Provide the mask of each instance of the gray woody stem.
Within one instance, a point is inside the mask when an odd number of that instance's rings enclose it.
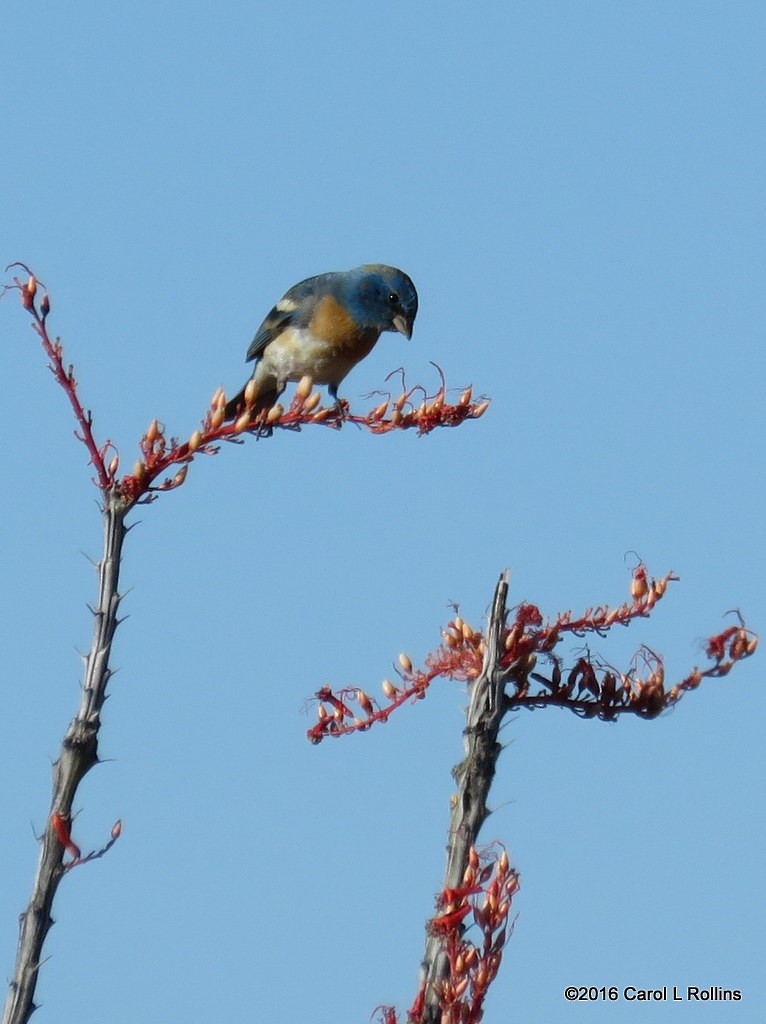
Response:
[[[498,759],[502,748],[497,739],[505,707],[504,688],[509,669],[500,667],[500,660],[504,652],[502,635],[506,619],[506,604],[508,589],[508,571],[501,575],[496,588],[487,633],[487,643],[481,673],[471,685],[464,741],[466,756],[452,771],[459,787],[452,811],[447,849],[447,866],[442,889],[458,889],[462,885],[471,847],[476,845],[479,831],[489,813],[487,802]],[[422,967],[425,988],[423,1021],[427,1024],[437,1024],[441,1017],[440,1002],[441,983],[448,975],[448,963],[441,936],[427,932],[425,956]]]
[[[53,922],[51,914],[54,897],[65,870],[63,865],[64,849],[51,825],[51,816],[55,811],[68,823],[71,819],[73,802],[79,785],[85,775],[98,761],[98,733],[110,674],[109,661],[112,642],[118,622],[117,615],[120,599],[118,587],[121,553],[126,531],[124,520],[127,510],[122,502],[107,492],[103,511],[104,525],[104,552],[98,567],[99,582],[97,603],[93,611],[94,625],[91,649],[84,661],[85,667],[80,706],[63,739],[59,756],[53,768],[51,808],[41,840],[41,850],[30,901],[20,918],[20,932],[16,960],[1,1024],[26,1024],[35,1009],[34,998],[44,941]]]

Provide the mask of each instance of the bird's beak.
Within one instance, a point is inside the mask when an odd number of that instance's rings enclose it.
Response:
[[[393,318],[392,322],[396,331],[404,335],[409,340],[412,338],[412,325],[403,313],[397,313]]]

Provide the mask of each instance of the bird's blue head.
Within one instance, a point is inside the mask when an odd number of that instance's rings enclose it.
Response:
[[[372,264],[362,266],[351,272],[357,280],[359,309],[368,325],[383,331],[397,331],[409,339],[412,335],[413,324],[418,310],[418,296],[413,283],[409,276],[399,269],[381,264]]]

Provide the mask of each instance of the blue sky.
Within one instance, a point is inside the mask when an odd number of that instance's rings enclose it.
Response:
[[[431,901],[440,884],[453,764],[461,758],[463,691],[448,684],[377,731],[315,748],[305,742],[304,700],[321,684],[377,686],[402,648],[417,661],[436,645],[452,599],[478,627],[501,569],[512,568],[512,601],[531,600],[548,613],[626,598],[633,550],[659,575],[672,567],[681,577],[652,619],[601,643],[600,654],[623,665],[642,641],[663,654],[672,679],[702,660],[702,643],[736,606],[762,631],[764,471],[764,11],[761,3],[420,3],[112,4],[74,2],[19,10],[0,40],[3,89],[2,263],[26,259],[50,288],[54,317],[102,439],[110,437],[131,466],[139,436],[156,415],[173,435],[189,436],[218,384],[232,392],[245,380],[244,353],[261,318],[289,285],[310,274],[376,260],[400,265],[416,280],[422,304],[412,341],[388,334],[341,389],[356,409],[400,365],[411,382],[435,386],[434,360],[455,389],[471,384],[494,401],[483,420],[425,438],[311,430],[226,450],[193,466],[185,487],[137,514],[122,568],[128,618],[119,631],[98,767],[81,788],[75,838],[90,850],[121,816],[125,835],[105,859],[70,874],[59,893],[35,1019],[188,1022],[261,1017],[357,1023],[381,1003],[411,1004]],[[552,708],[510,721],[485,840],[502,839],[523,878],[515,930],[486,1020],[755,1021],[763,1020],[764,696],[760,654],[723,681],[708,683],[658,722],[585,723]],[[49,767],[74,708],[95,583],[86,557],[99,555],[100,521],[84,455],[22,311],[8,298],[0,306],[6,373],[2,571],[5,578],[0,946],[8,973],[49,799]],[[565,985],[717,986],[742,989],[740,1004],[566,1004]]]

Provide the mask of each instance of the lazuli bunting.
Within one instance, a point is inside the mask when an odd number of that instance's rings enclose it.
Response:
[[[411,279],[399,269],[381,264],[368,264],[347,271],[326,273],[309,278],[293,286],[272,309],[259,328],[247,352],[246,361],[256,360],[252,378],[256,383],[256,394],[251,415],[272,407],[289,382],[308,376],[317,384],[326,384],[332,398],[338,403],[337,388],[352,368],[371,351],[383,331],[396,331],[410,339],[418,307],[418,296]],[[231,419],[245,409],[244,388],[225,406],[226,419]]]

